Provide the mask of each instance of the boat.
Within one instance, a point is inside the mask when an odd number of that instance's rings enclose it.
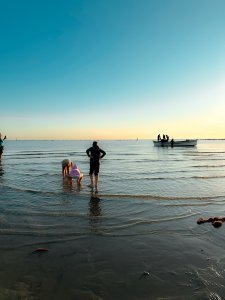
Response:
[[[159,147],[190,147],[190,146],[192,147],[197,145],[197,139],[188,139],[184,140],[169,140],[171,141],[163,140],[153,140],[154,146]]]

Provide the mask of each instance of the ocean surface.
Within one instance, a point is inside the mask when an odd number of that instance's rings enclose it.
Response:
[[[89,160],[85,152],[93,141],[14,141],[6,140],[4,153],[0,165],[0,299],[66,299],[84,300],[119,299],[225,299],[225,225],[216,229],[209,223],[198,225],[195,221],[200,217],[225,216],[225,140],[199,140],[197,147],[169,148],[155,148],[151,140],[125,141],[100,141],[98,145],[108,153],[101,162],[98,193],[94,193],[89,187]],[[61,160],[68,158],[75,162],[84,174],[81,188],[77,187],[76,182],[71,185],[61,177]],[[37,248],[44,248],[49,251],[37,252]]]

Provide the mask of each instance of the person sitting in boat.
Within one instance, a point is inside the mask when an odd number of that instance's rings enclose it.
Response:
[[[167,134],[166,137],[167,143],[169,140],[169,136]]]
[[[164,143],[168,142],[167,138],[165,137],[168,137],[164,134],[163,133],[163,138],[160,140],[162,145],[164,145]]]
[[[159,133],[157,137],[158,141],[162,140],[161,139],[161,137]]]

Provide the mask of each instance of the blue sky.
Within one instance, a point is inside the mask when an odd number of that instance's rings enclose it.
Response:
[[[225,126],[224,122],[225,102],[225,0],[128,0],[36,1],[0,1],[0,34],[1,38],[0,55],[0,91],[1,107],[0,130],[10,138],[30,139],[83,139],[154,138],[159,132],[166,133],[175,138],[189,137],[206,138],[225,138]]]

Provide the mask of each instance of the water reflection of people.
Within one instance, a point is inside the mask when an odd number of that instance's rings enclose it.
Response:
[[[77,190],[75,191],[80,192],[82,188],[82,185],[80,184],[75,183],[73,180],[68,180],[68,178],[67,177],[63,177],[62,186],[63,192],[71,192]]]
[[[101,222],[102,210],[100,205],[101,199],[95,195],[91,195],[90,201],[89,204],[89,212],[90,222],[91,230],[96,231],[100,230],[99,229],[100,223]]]
[[[90,199],[89,205],[89,209],[90,213],[89,215],[94,217],[101,216],[100,198],[96,196],[94,196],[92,195]]]

